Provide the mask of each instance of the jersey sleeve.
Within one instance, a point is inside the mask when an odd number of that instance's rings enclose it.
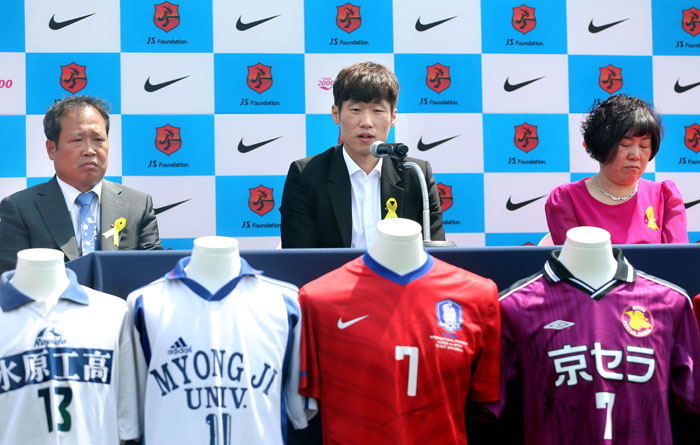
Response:
[[[301,343],[302,321],[300,309],[297,300],[290,297],[285,296],[288,313],[290,332],[290,337],[286,354],[288,361],[287,379],[285,383],[285,395],[287,414],[295,429],[302,429],[308,427],[308,421],[317,413],[317,404],[315,399],[303,396],[299,393],[300,373],[300,353]]]
[[[576,217],[570,195],[564,186],[559,186],[550,193],[545,205],[545,211],[548,228],[551,235],[554,245],[562,245],[566,239],[566,232],[570,229],[580,225]]]
[[[488,280],[483,293],[484,297],[482,313],[483,344],[476,363],[473,369],[469,399],[475,402],[493,402],[499,400],[501,365],[501,319],[496,284]]]
[[[119,353],[117,398],[118,428],[120,440],[134,440],[139,438],[143,431],[140,419],[142,409],[139,400],[136,365],[136,360],[132,318],[129,311],[125,310],[120,336],[120,348]]]
[[[150,358],[150,346],[145,324],[145,317],[143,303],[143,294],[135,292],[128,296],[127,301],[129,309],[129,326],[132,332],[131,337],[134,361],[135,383],[135,387],[138,399],[139,431],[143,434],[144,429],[146,381]]]
[[[700,413],[700,331],[692,309],[692,305],[689,300],[684,302],[682,313],[676,327],[675,340],[671,355],[672,382],[671,386],[674,393],[686,409],[695,413]]]
[[[305,288],[301,288],[299,295],[299,301],[301,309],[302,319],[302,326],[300,351],[300,371],[299,390],[300,394],[308,397],[312,397],[318,400],[320,397],[320,369],[314,330],[311,306]]]
[[[664,217],[661,238],[661,243],[689,243],[687,227],[687,219],[685,207],[681,194],[674,182],[670,180],[662,181],[662,191],[664,202]]]

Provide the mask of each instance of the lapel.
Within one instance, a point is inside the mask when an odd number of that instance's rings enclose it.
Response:
[[[118,247],[114,245],[114,240],[113,236],[106,238],[101,235],[112,229],[115,221],[119,218],[127,215],[126,203],[122,195],[122,189],[116,184],[103,179],[101,202],[100,213],[101,211],[101,229],[99,233],[100,237],[100,248],[107,251],[118,250]],[[120,236],[126,236],[130,221],[127,221],[127,225],[122,231]]]
[[[42,187],[38,189],[35,199],[36,205],[48,232],[56,244],[69,260],[73,260],[78,258],[78,249],[75,234],[68,210],[66,206],[65,200],[55,176]]]
[[[381,200],[381,218],[384,219],[388,213],[388,209],[386,205],[387,200],[393,197],[397,202],[397,213],[398,217],[404,217],[405,202],[404,201],[404,189],[402,186],[402,181],[391,159],[387,157],[382,160],[381,179],[381,194],[380,192]]]
[[[351,186],[347,168],[344,160],[342,150],[342,145],[338,145],[335,149],[332,156],[328,176],[327,182],[330,204],[335,216],[343,243],[343,246],[350,246],[352,234]]]

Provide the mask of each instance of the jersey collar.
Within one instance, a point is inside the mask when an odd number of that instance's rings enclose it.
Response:
[[[164,278],[168,280],[180,280],[199,296],[208,301],[217,301],[222,299],[231,293],[243,276],[254,276],[259,274],[260,272],[252,268],[245,259],[240,258],[241,268],[238,276],[234,278],[219,289],[216,293],[212,294],[204,287],[192,279],[187,277],[185,271],[185,267],[189,264],[191,257],[189,256],[179,260],[174,269],[166,274]]]
[[[425,263],[415,270],[404,275],[400,275],[381,265],[368,254],[370,253],[365,253],[362,257],[363,262],[375,273],[402,286],[407,284],[425,275],[432,267],[434,260],[432,256],[428,253]]]
[[[636,281],[637,274],[633,267],[624,256],[621,249],[617,248],[613,248],[613,253],[617,263],[617,269],[613,278],[598,289],[595,289],[574,277],[571,273],[558,259],[561,250],[553,251],[552,252],[543,269],[543,273],[545,277],[550,283],[565,282],[588,294],[597,301],[616,287],[625,283],[630,283]]]
[[[9,282],[14,275],[15,271],[13,270],[5,273],[0,276],[0,308],[5,312],[15,309],[27,303],[35,302],[36,301],[18,290]],[[88,305],[89,301],[88,295],[77,280],[76,274],[70,269],[66,269],[66,273],[69,279],[69,285],[59,297],[59,299],[69,300],[79,304]]]

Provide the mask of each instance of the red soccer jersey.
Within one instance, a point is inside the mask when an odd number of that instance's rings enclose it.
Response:
[[[324,444],[467,444],[464,414],[465,399],[481,402],[498,401],[500,377],[500,315],[496,285],[492,281],[429,256],[425,264],[416,271],[400,276],[388,270],[366,254],[304,286],[299,293],[303,324],[302,333],[300,394],[317,398],[320,403]]]

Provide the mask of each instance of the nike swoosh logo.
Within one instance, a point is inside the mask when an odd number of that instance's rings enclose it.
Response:
[[[678,80],[677,80],[674,87],[674,91],[678,93],[683,93],[700,85],[700,82],[692,83],[694,84],[689,84],[684,86],[680,85]]]
[[[144,90],[148,92],[154,92],[170,85],[186,78],[190,75],[164,82],[155,84],[150,84],[150,75],[144,85]]]
[[[451,137],[431,143],[423,143],[422,138],[423,137],[420,138],[418,142],[417,147],[419,151],[426,151],[431,149],[437,146],[453,139],[459,136],[460,135],[456,135],[456,136]]]
[[[239,18],[236,24],[236,29],[240,31],[245,31],[266,22],[275,18],[279,16],[280,15],[276,15],[267,18],[247,23],[242,22],[241,20],[242,16],[239,16]]]
[[[510,83],[508,77],[506,80],[503,87],[505,91],[510,92],[512,92],[539,80],[547,76],[541,76],[541,77],[529,80],[524,82],[513,84]]]
[[[187,199],[182,201],[168,205],[156,208],[154,208],[154,214],[157,215],[171,209],[184,203],[192,199]]]
[[[354,324],[368,317],[369,317],[369,315],[365,315],[345,322],[342,321],[342,317],[339,318],[338,321],[337,325],[340,330],[345,329]]]
[[[690,208],[700,203],[700,199],[698,200],[697,200],[685,203],[684,205],[686,209]]]
[[[514,211],[530,204],[548,195],[543,195],[539,197],[517,203],[512,202],[510,196],[506,204],[506,208],[510,211]]]
[[[420,18],[420,16],[417,20],[415,25],[415,29],[420,32],[421,32],[425,31],[442,24],[457,17],[458,16],[456,16],[448,18],[429,23],[425,24],[421,23]]]
[[[89,17],[96,14],[94,13],[83,16],[60,22],[55,21],[55,13],[51,18],[49,22],[49,28],[53,30],[58,30],[75,23],[79,21]]]
[[[239,142],[238,147],[238,151],[241,153],[247,153],[267,144],[272,142],[280,138],[282,136],[275,138],[249,145],[245,145],[243,142],[243,137]]]
[[[625,19],[599,26],[595,26],[592,19],[590,23],[589,24],[588,29],[590,33],[597,33],[605,30],[627,20],[629,20],[629,18]]]

